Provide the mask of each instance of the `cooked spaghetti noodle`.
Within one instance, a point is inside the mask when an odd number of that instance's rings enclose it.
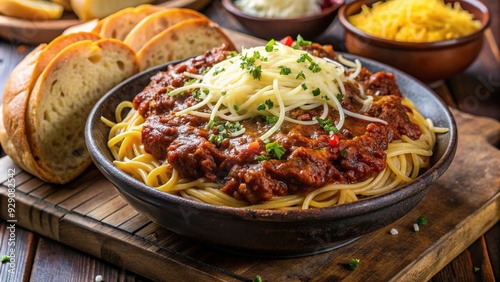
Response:
[[[204,74],[183,74],[193,79],[184,86],[169,90],[166,95],[173,97],[198,90],[198,102],[171,113],[177,116],[191,115],[206,119],[205,129],[210,131],[211,121],[221,120],[233,123],[240,122],[259,116],[274,116],[275,120],[255,137],[259,142],[268,144],[287,123],[305,126],[314,126],[332,116],[337,117],[333,131],[338,132],[348,120],[357,120],[383,127],[387,125],[387,121],[366,114],[372,107],[374,96],[367,93],[356,80],[361,71],[360,61],[351,62],[339,57],[339,63],[307,55],[305,51],[295,49],[276,43],[271,47],[258,47],[245,50],[238,56],[226,59],[214,65]],[[385,153],[385,170],[362,181],[351,183],[331,183],[300,193],[274,196],[268,200],[252,204],[222,191],[223,184],[203,177],[191,179],[182,176],[178,170],[166,160],[160,161],[145,149],[142,138],[142,131],[146,120],[129,101],[122,102],[116,109],[115,122],[102,119],[110,128],[108,146],[115,159],[114,163],[118,168],[155,189],[197,201],[218,205],[256,209],[297,209],[320,208],[351,202],[364,197],[380,194],[409,182],[418,176],[420,169],[428,166],[435,140],[435,133],[445,130],[434,127],[431,121],[424,119],[410,100],[401,97],[401,102],[406,109],[410,120],[417,125],[421,132],[420,138],[414,140],[404,135],[399,139],[389,143]],[[312,119],[301,119],[288,114],[295,110],[306,111],[319,108],[320,116]],[[348,96],[361,105],[358,112],[343,109],[341,95]],[[227,132],[226,140],[249,133],[242,127]],[[249,57],[255,63],[259,61],[259,73],[252,72],[243,65]],[[352,96],[347,89],[348,85],[355,85],[359,91],[358,95]],[[301,79],[298,74],[304,75],[308,79]],[[281,71],[286,66],[286,75]],[[336,133],[327,131],[330,136]]]

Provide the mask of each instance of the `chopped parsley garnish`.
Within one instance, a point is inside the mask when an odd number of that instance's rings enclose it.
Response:
[[[427,224],[428,222],[425,216],[421,216],[417,219],[417,223],[419,226],[423,226]]]
[[[270,160],[270,158],[266,156],[262,155],[258,156],[257,157],[256,155],[255,160],[260,161]]]
[[[473,271],[475,273],[479,272],[480,271],[480,267],[474,266]]]
[[[200,89],[195,89],[192,93],[192,97],[196,99],[199,99],[201,95],[201,93]]]
[[[266,118],[266,122],[269,124],[273,124],[277,122],[278,121],[278,117],[273,115],[267,115]]]
[[[302,86],[301,87],[305,90],[309,89],[308,88],[306,84],[304,83],[300,85]]]
[[[215,76],[219,74],[224,71],[225,71],[225,68],[220,68],[221,69],[217,69],[216,72],[215,70],[213,75]]]
[[[210,134],[209,137],[209,142],[216,144],[218,147],[221,144],[224,139],[229,138],[229,135],[226,133],[220,133],[218,134]]]
[[[3,255],[1,258],[1,263],[4,263],[10,261],[10,257],[6,255]]]
[[[304,71],[300,71],[297,75],[296,78],[297,80],[300,76],[301,77],[304,79],[306,79],[306,77],[304,73],[302,72]]]
[[[337,100],[341,101],[343,99],[344,95],[340,93],[339,92],[336,96]]]
[[[265,102],[266,106],[267,104],[268,109],[272,109],[274,105],[272,101],[269,99],[268,98]]]
[[[256,275],[252,282],[263,282],[263,281],[260,275]]]
[[[260,64],[259,66],[254,66],[249,69],[249,73],[253,76],[254,79],[260,80],[262,73]]]
[[[272,143],[267,143],[265,147],[267,153],[277,158],[277,159],[281,159],[282,155],[286,152],[286,150],[276,142],[270,142]]]
[[[196,82],[198,80],[194,78],[193,78],[189,80],[184,83],[185,86],[190,85]]]
[[[328,101],[329,99],[330,101],[330,97],[326,95],[322,96],[322,98]]]
[[[313,58],[307,53],[305,53],[300,55],[296,62],[299,63],[308,61],[310,64],[309,69],[314,73],[321,71],[321,67],[317,63],[313,61]]]
[[[330,118],[326,120],[316,117],[316,119],[321,127],[328,133],[338,133],[338,130],[333,123],[333,122]]]
[[[292,46],[292,48],[297,49],[301,46],[308,46],[312,44],[312,41],[308,41],[304,40],[302,36],[299,34],[295,42]]]
[[[274,107],[274,103],[269,99],[268,99],[264,102],[266,103],[261,103],[257,106],[257,110],[262,111],[260,110],[265,110],[267,105],[268,110],[269,109],[272,109]]]
[[[313,96],[319,96],[321,92],[322,91],[318,88],[317,88],[313,90],[312,91]]]
[[[243,126],[238,122],[232,123],[228,121],[224,123],[216,118],[215,118],[209,122],[207,126],[210,129],[214,127],[215,125],[215,130],[217,131],[217,135],[213,133],[209,135],[209,141],[212,143],[216,144],[218,146],[221,144],[224,139],[231,137],[231,134],[233,134],[243,129]]]
[[[259,52],[255,51],[254,52],[252,57],[248,57],[247,55],[243,55],[240,57],[242,62],[241,61],[240,67],[245,70],[247,70],[249,74],[251,74],[254,79],[260,80],[262,74],[262,70],[260,65],[256,66],[255,64],[256,60],[267,61],[267,57],[262,57]]]
[[[301,54],[297,60],[296,62],[298,63],[303,62],[307,61],[306,60],[310,62],[312,61],[312,59],[308,53],[303,53],[305,54]]]
[[[354,270],[355,269],[359,266],[360,260],[358,259],[352,258],[354,259],[351,259],[347,261],[347,265],[348,265],[350,269]]]
[[[347,150],[346,149],[342,149],[341,152],[341,156],[345,158],[346,156],[347,158]]]
[[[276,40],[272,39],[269,41],[268,42],[265,47],[265,50],[268,52],[272,52],[274,49],[275,41]]]
[[[284,66],[280,66],[277,68],[280,68],[280,75],[287,75],[291,73],[291,69],[288,67]]]
[[[316,63],[315,62],[311,62],[311,66],[310,64],[309,69],[313,71],[313,73],[316,73],[321,71],[321,67]]]
[[[239,106],[237,105],[233,105],[233,109],[236,111],[240,110],[239,109]]]
[[[203,92],[202,90],[198,88],[199,89],[195,89],[192,93],[192,97],[196,99],[198,99],[202,96],[201,95],[202,92],[206,95],[208,95],[210,91],[208,89],[204,89]]]

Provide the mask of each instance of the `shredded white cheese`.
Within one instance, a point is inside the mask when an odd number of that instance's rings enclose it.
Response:
[[[100,282],[104,281],[102,275],[97,275],[95,278],[95,282]]]
[[[414,223],[413,226],[415,232],[418,232],[419,230],[419,225],[416,223]]]
[[[398,234],[398,230],[394,228],[393,227],[390,231],[390,234],[393,235],[397,235]]]
[[[252,16],[270,18],[293,18],[316,15],[321,13],[321,0],[245,0],[236,0],[234,4],[245,13]]]

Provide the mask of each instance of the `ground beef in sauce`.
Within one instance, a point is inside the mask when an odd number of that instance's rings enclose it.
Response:
[[[418,127],[410,121],[406,113],[406,108],[400,104],[402,97],[393,75],[386,73],[371,73],[364,68],[356,80],[365,86],[367,94],[374,95],[374,102],[368,114],[388,121],[388,126],[347,117],[344,127],[338,134],[340,141],[339,146],[329,147],[329,136],[319,125],[307,126],[288,123],[284,123],[280,131],[271,137],[271,142],[277,141],[287,152],[279,159],[257,161],[255,157],[266,154],[265,145],[258,137],[269,129],[269,125],[259,117],[241,122],[246,130],[245,134],[231,139],[224,139],[218,146],[208,141],[210,133],[203,129],[209,120],[193,116],[175,116],[170,113],[186,108],[198,102],[188,93],[171,97],[166,95],[167,91],[183,85],[189,80],[181,74],[185,71],[200,74],[214,64],[226,58],[230,53],[222,47],[211,50],[203,55],[169,67],[166,71],[160,72],[151,78],[151,83],[134,98],[133,105],[146,119],[142,132],[143,143],[147,151],[160,161],[168,161],[184,178],[193,179],[203,177],[223,185],[222,191],[238,199],[254,203],[264,202],[275,196],[291,194],[303,194],[330,183],[352,183],[362,181],[381,172],[385,167],[385,150],[390,142],[400,139],[402,134],[416,140],[421,133]],[[345,83],[348,94],[343,97],[341,102],[343,107],[352,111],[359,111],[360,107],[352,97],[360,90],[349,82]],[[314,55],[336,58],[335,53],[331,47],[314,44],[306,49]],[[295,118],[307,120],[319,115],[322,109],[296,110],[286,114]],[[338,116],[331,114],[330,118],[337,120]]]

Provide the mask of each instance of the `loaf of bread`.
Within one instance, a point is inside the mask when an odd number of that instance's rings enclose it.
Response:
[[[44,181],[61,184],[67,183],[83,172],[91,162],[84,140],[84,126],[89,112],[97,100],[110,89],[123,80],[137,73],[139,69],[135,52],[127,45],[115,39],[100,39],[96,41],[86,40],[73,42],[58,52],[38,76],[36,77],[37,64],[41,62],[46,46],[41,46],[29,54],[14,70],[8,80],[5,88],[14,91],[3,98],[3,120],[5,135],[0,132],[0,140],[6,152],[21,167]]]
[[[155,36],[170,27],[184,20],[195,18],[204,18],[208,20],[204,15],[194,10],[182,8],[173,8],[171,9],[166,9],[149,15],[143,19],[132,28],[123,41],[132,47],[135,51],[139,51],[145,44]]]
[[[76,33],[69,35],[61,36],[54,40],[49,44],[42,44],[38,46],[25,57],[13,70],[6,82],[3,95],[3,111],[1,124],[5,129],[5,136],[0,133],[2,147],[5,151],[19,166],[42,179],[47,179],[49,176],[42,170],[37,169],[36,162],[29,149],[30,146],[27,137],[26,116],[29,98],[32,90],[39,76],[53,58],[65,48],[74,43],[83,40],[99,40],[100,36],[90,33]]]
[[[145,70],[152,67],[171,61],[178,60],[200,55],[210,49],[224,45],[230,50],[237,50],[232,42],[217,24],[209,20],[202,18],[195,18],[182,21],[170,27],[156,35],[143,46],[137,53],[138,58],[141,70]]]
[[[71,5],[73,12],[77,15],[79,19],[84,21],[89,20],[96,18],[101,19],[128,7],[133,7],[144,4],[148,4],[154,2],[154,0],[70,0]]]

